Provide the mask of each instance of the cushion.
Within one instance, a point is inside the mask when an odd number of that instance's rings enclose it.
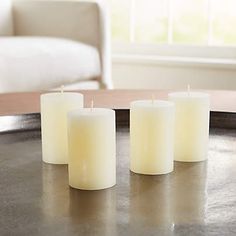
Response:
[[[12,15],[11,0],[0,0],[0,36],[9,36],[13,35],[13,24]]]
[[[71,84],[80,81],[90,80],[100,76],[100,63],[99,54],[96,48],[77,42],[71,40],[55,38],[37,37],[0,37],[0,93],[10,92],[31,91],[50,89],[58,87],[62,85]]]
[[[74,83],[66,85],[63,87],[64,91],[81,90],[96,90],[100,88],[100,84],[99,81],[95,80],[89,80],[85,81],[81,81]],[[61,91],[61,87],[56,87],[58,88],[51,89],[54,91]]]

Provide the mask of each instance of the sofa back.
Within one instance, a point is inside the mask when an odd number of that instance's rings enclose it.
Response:
[[[0,0],[0,36],[12,36],[13,34],[13,24],[12,13],[11,0]]]

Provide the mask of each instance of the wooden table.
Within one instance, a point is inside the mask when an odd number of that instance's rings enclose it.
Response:
[[[88,91],[77,91],[85,95],[85,106],[89,108],[91,100],[94,100],[94,107],[100,107],[111,108],[116,110],[118,124],[129,125],[129,105],[131,101],[142,99],[151,99],[152,95],[154,95],[156,99],[167,99],[168,93],[174,91],[160,90],[92,90]],[[32,93],[23,93],[1,94],[0,97],[0,115],[5,117],[0,117],[0,131],[8,131],[10,125],[5,116],[13,116],[19,128],[26,128],[26,123],[30,128],[34,127],[35,128],[41,124],[34,121],[39,118],[40,106],[40,92],[34,92]],[[236,91],[206,91],[203,91],[210,94],[211,100],[211,126],[213,127],[236,128]],[[1,120],[4,120],[4,125],[1,126]],[[25,116],[18,116],[23,114]],[[16,127],[13,130],[18,128]]]
[[[102,90],[88,91],[77,91],[85,95],[85,107],[89,106],[91,100],[94,100],[94,107],[103,107],[117,109],[128,109],[130,102],[134,100],[145,99],[151,99],[152,95],[154,95],[156,99],[167,99],[168,93],[173,91],[161,90]],[[40,93],[36,92],[32,93],[23,93],[1,94],[0,97],[0,115],[11,115],[15,114],[36,113],[40,111]],[[203,91],[210,94],[211,98],[211,111],[232,112],[236,112],[236,91]]]

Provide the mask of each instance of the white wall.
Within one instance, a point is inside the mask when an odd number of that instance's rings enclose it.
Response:
[[[130,62],[118,60],[113,60],[113,75],[114,87],[117,89],[181,89],[186,88],[189,83],[191,88],[202,89],[223,89],[236,90],[236,67],[231,66],[227,68],[227,67],[216,66],[182,65],[170,65],[151,63]]]

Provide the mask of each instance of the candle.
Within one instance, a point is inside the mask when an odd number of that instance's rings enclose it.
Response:
[[[175,103],[176,109],[175,135],[175,160],[178,161],[192,162],[205,160],[207,157],[208,147],[209,125],[209,95],[204,93],[197,92],[193,92],[189,90],[186,92],[177,92],[169,94],[169,100]]]
[[[69,185],[74,188],[86,190],[95,190],[109,188],[116,184],[116,162],[115,131],[115,113],[112,109],[92,108],[80,109],[68,113],[68,133],[69,155]]]
[[[60,92],[62,93],[50,93],[41,95],[41,119],[42,141],[42,151],[43,161],[47,163],[56,164],[67,164],[68,162],[67,123],[67,112],[71,110],[83,107],[83,95],[78,93],[73,93],[65,92],[67,93]]]
[[[135,101],[131,103],[130,120],[131,155],[130,167],[131,171],[142,174],[148,174],[152,175],[157,174],[164,174],[169,173],[173,171],[173,159],[174,137],[174,105],[172,102],[157,100],[143,100],[141,101]]]

